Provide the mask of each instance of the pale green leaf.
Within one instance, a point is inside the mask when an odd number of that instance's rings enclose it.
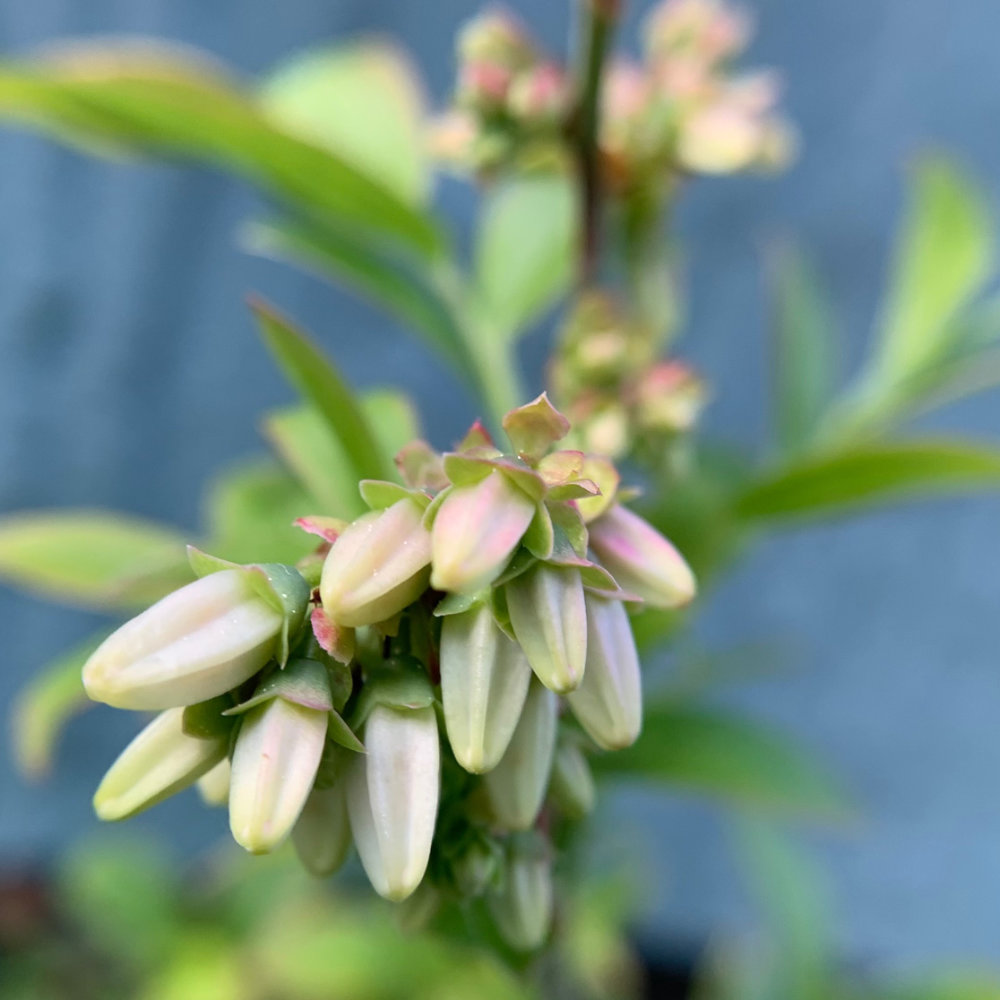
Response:
[[[174,157],[212,164],[239,174],[293,205],[426,254],[436,252],[439,238],[430,219],[336,153],[285,131],[267,118],[254,99],[211,60],[165,44],[133,41],[113,43],[78,43],[62,47],[31,63],[0,62],[0,116],[36,127],[64,140],[81,142],[98,152],[140,153]]]
[[[263,339],[277,362],[304,400],[311,404],[326,421],[349,457],[355,478],[394,479],[396,472],[391,460],[383,454],[367,417],[345,380],[308,337],[288,320],[261,302],[257,301],[251,305],[258,320]]]
[[[665,786],[707,794],[733,804],[781,813],[798,814],[823,819],[841,819],[849,814],[849,808],[834,779],[803,750],[779,733],[760,724],[716,710],[671,703],[646,708],[641,737],[632,748],[595,758],[593,763],[603,771],[624,778],[662,782]]]
[[[83,687],[81,673],[83,665],[107,634],[103,632],[74,648],[40,670],[18,694],[11,711],[11,723],[13,750],[20,770],[27,776],[34,779],[44,776],[51,770],[55,750],[62,731],[68,721],[91,705]]]
[[[412,204],[425,204],[430,192],[430,173],[425,132],[425,103],[422,88],[414,68],[402,50],[384,41],[369,40],[319,48],[295,55],[264,80],[260,95],[265,114],[287,131],[338,154]]]
[[[880,346],[874,378],[895,382],[937,362],[951,346],[952,321],[982,288],[994,264],[993,222],[989,209],[975,185],[952,164],[941,158],[927,158],[918,163],[913,173],[907,213],[896,250],[887,302],[880,326]]]
[[[98,609],[143,607],[191,578],[186,562],[185,538],[175,530],[128,515],[96,510],[54,510],[19,513],[0,519],[0,578],[9,584],[55,600]]]
[[[834,326],[829,304],[809,264],[796,252],[785,252],[779,259],[774,282],[775,394],[776,421],[779,444],[786,451],[800,450],[812,439],[833,393],[835,377]]]
[[[828,515],[832,512],[912,496],[964,492],[1000,486],[1000,450],[964,441],[932,439],[869,445],[807,459],[754,482],[735,499],[735,512],[746,519],[763,520],[802,516]]]
[[[571,277],[577,212],[575,195],[569,178],[559,175],[522,176],[507,182],[488,198],[477,239],[475,265],[477,282],[486,326],[508,337],[518,334],[566,291]]]

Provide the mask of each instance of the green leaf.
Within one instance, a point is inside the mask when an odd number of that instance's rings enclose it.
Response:
[[[671,704],[649,706],[645,714],[642,736],[632,748],[592,759],[596,768],[621,778],[650,779],[723,799],[731,804],[780,813],[803,815],[825,820],[845,818],[851,812],[840,790],[825,770],[816,764],[806,752],[772,729],[739,717],[711,709]]]
[[[952,164],[942,158],[927,158],[918,163],[913,174],[909,207],[896,250],[886,308],[881,324],[881,339],[874,377],[897,381],[937,362],[948,351],[951,322],[981,289],[990,274],[994,264],[993,223],[988,207],[973,183]]]
[[[486,326],[510,337],[520,333],[566,291],[571,277],[577,203],[568,177],[546,175],[520,177],[508,182],[489,198],[483,217],[476,247],[476,275]]]
[[[345,45],[323,47],[295,55],[265,79],[259,95],[266,114],[285,130],[341,156],[384,185],[409,204],[425,204],[430,194],[430,171],[424,127],[425,111],[423,90],[414,68],[403,50],[383,41],[366,40]]]
[[[107,634],[101,632],[40,669],[18,695],[11,711],[12,745],[19,769],[30,778],[37,779],[50,772],[58,739],[67,721],[92,705],[84,690],[81,673],[83,665]]]
[[[214,481],[207,497],[206,509],[209,537],[205,547],[220,558],[239,563],[273,562],[293,564],[315,548],[315,539],[293,525],[296,519],[315,512],[314,502],[286,472],[271,462],[257,462],[227,471]]]
[[[833,949],[830,933],[831,905],[828,888],[815,860],[785,834],[760,817],[740,817],[735,826],[738,849],[754,895],[763,909],[769,940],[771,995],[796,1000],[829,1000],[833,981]]]
[[[752,484],[735,499],[734,510],[744,519],[763,520],[800,516],[826,515],[833,511],[920,495],[962,492],[1000,486],[1000,450],[958,440],[931,439],[870,445],[804,460]]]
[[[798,253],[786,252],[779,259],[774,284],[775,315],[774,319],[776,383],[775,388],[776,422],[779,443],[786,452],[800,450],[810,442],[831,399],[834,386],[834,328],[829,303],[808,263]]]
[[[259,300],[252,303],[265,343],[288,378],[304,399],[317,409],[339,440],[350,460],[355,478],[396,479],[396,471],[390,459],[383,454],[366,415],[342,376],[306,335],[278,313]]]
[[[386,388],[370,390],[362,394],[361,404],[384,455],[394,458],[404,446],[419,438],[421,434],[419,418],[413,403],[406,394],[398,390]]]
[[[319,225],[311,221],[287,218],[253,223],[243,229],[242,244],[248,252],[273,259],[288,261],[328,279],[335,278],[346,283],[361,295],[387,310],[414,331],[423,335],[428,345],[454,366],[460,374],[471,377],[472,373],[468,356],[452,307],[438,289],[427,271],[416,264],[373,245],[352,232]]]
[[[30,64],[0,62],[0,115],[44,130],[64,140],[82,142],[93,151],[137,153],[176,157],[216,165],[249,179],[282,200],[338,223],[426,254],[435,253],[439,239],[430,219],[331,150],[301,139],[269,120],[255,100],[211,61],[163,44],[123,42],[114,45],[77,43]]]
[[[0,579],[10,584],[55,600],[97,609],[131,609],[145,606],[191,578],[186,562],[184,538],[175,530],[128,515],[95,510],[69,510],[20,513],[0,519]]]

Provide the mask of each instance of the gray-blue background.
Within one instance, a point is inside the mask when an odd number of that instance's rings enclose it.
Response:
[[[450,442],[473,415],[470,401],[447,372],[376,312],[320,284],[237,252],[231,236],[256,203],[251,191],[209,172],[158,166],[124,167],[95,162],[6,129],[0,132],[0,511],[55,505],[112,506],[196,528],[200,490],[216,466],[260,451],[254,423],[260,410],[290,397],[255,341],[241,299],[255,288],[310,323],[358,385],[396,383],[414,393],[435,442]],[[837,887],[841,946],[852,959],[905,964],[948,958],[1000,959],[1000,649],[1000,500],[984,499],[936,503],[787,535],[760,549],[708,603],[703,630],[720,644],[774,636],[792,640],[803,655],[799,673],[750,691],[743,700],[834,759],[865,806],[863,825],[822,845]],[[1000,9],[992,0],[760,0],[760,32],[751,60],[780,67],[788,82],[788,106],[804,137],[804,154],[794,170],[778,181],[726,180],[697,185],[683,213],[692,286],[690,322],[681,348],[718,387],[708,421],[713,430],[746,445],[761,439],[765,414],[761,250],[779,233],[796,233],[826,272],[845,331],[845,360],[855,360],[878,297],[906,161],[921,147],[953,149],[995,196],[1000,160],[1000,65],[995,58]],[[427,4],[366,0],[213,0],[7,0],[0,8],[0,48],[11,53],[66,35],[132,31],[193,42],[253,74],[314,40],[361,31],[389,30],[413,48],[435,95],[446,94],[452,71],[450,34],[476,5],[450,0]],[[738,880],[710,810],[681,800],[654,805],[626,798],[617,807],[643,821],[661,889],[649,898],[647,925],[662,940],[698,940],[711,925],[737,926],[742,918]],[[134,720],[106,709],[71,727],[53,781],[25,788],[4,755],[0,768],[0,863],[30,863],[46,859],[77,833],[94,829],[88,801],[95,779],[125,740]],[[37,665],[92,628],[93,620],[2,591],[0,698],[5,704]],[[135,825],[171,834],[182,852],[200,843],[222,820],[206,817],[192,798],[168,804]],[[977,399],[935,420],[935,424],[990,435],[1000,420],[1000,397]],[[554,48],[561,44],[569,4],[519,1],[519,7]],[[467,218],[473,200],[455,186],[444,191],[448,211]],[[527,348],[534,384],[542,349],[537,337]]]

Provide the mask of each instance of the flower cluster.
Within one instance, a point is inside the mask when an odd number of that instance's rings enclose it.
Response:
[[[683,173],[726,174],[752,169],[778,169],[788,162],[795,150],[792,129],[776,110],[780,89],[775,75],[768,71],[735,73],[732,62],[744,52],[753,30],[747,13],[720,0],[663,0],[649,15],[643,29],[644,61],[616,60],[610,65],[602,86],[599,142],[606,180],[611,192],[626,194]],[[453,108],[435,122],[431,135],[432,149],[442,161],[486,176],[505,166],[555,162],[563,155],[580,94],[564,68],[543,52],[511,14],[492,9],[472,19],[458,37],[458,72]]]
[[[442,161],[476,172],[489,173],[506,163],[544,153],[558,143],[561,131],[570,108],[571,89],[564,71],[556,62],[545,56],[516,19],[505,11],[491,10],[472,19],[458,36],[459,69],[453,108],[435,123],[430,137],[433,150]]]
[[[706,402],[707,391],[703,381],[683,362],[676,360],[656,361],[656,337],[626,316],[616,301],[604,292],[588,292],[580,296],[563,325],[549,374],[554,396],[571,421],[576,442],[586,450],[616,458],[626,455],[631,448],[647,444],[658,449],[693,429]]]
[[[626,606],[631,603],[673,608],[692,600],[696,584],[684,560],[669,542],[621,502],[616,468],[606,459],[553,447],[571,428],[545,396],[508,414],[503,424],[513,450],[503,454],[477,423],[455,451],[441,455],[417,440],[396,459],[404,484],[364,480],[360,490],[371,510],[351,523],[316,516],[299,523],[319,538],[318,552],[295,568],[278,565],[235,566],[192,549],[192,565],[199,578],[111,634],[84,666],[84,685],[92,698],[119,707],[160,711],[110,768],[94,798],[101,818],[123,819],[197,781],[207,802],[227,802],[233,838],[252,853],[270,852],[290,836],[305,867],[319,876],[341,865],[353,843],[375,890],[400,901],[424,884],[429,899],[483,897],[498,930],[515,949],[531,950],[547,935],[552,903],[550,834],[554,823],[575,820],[591,807],[595,795],[585,753],[626,747],[640,735],[642,708],[639,663]]]
[[[719,0],[666,0],[651,11],[644,27],[645,61],[641,64],[621,60],[610,67],[604,86],[601,144],[610,185],[628,191],[669,170],[700,174],[727,174],[755,168],[778,169],[790,160],[795,142],[789,126],[776,111],[780,87],[772,72],[734,73],[731,62],[744,51],[752,32],[748,14]]]

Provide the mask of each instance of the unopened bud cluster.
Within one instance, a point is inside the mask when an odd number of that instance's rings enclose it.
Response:
[[[83,668],[89,696],[116,706],[160,712],[115,761],[94,797],[101,818],[123,819],[196,782],[206,802],[228,804],[232,835],[248,851],[265,854],[290,838],[308,871],[327,876],[342,864],[353,844],[374,889],[388,899],[403,900],[420,888],[423,902],[480,897],[510,947],[527,951],[543,943],[552,911],[550,832],[557,823],[576,821],[592,807],[595,794],[586,754],[626,747],[638,737],[643,716],[640,671],[627,605],[679,608],[695,595],[694,577],[675,547],[617,498],[618,474],[608,459],[553,447],[571,428],[544,395],[504,419],[512,450],[504,454],[477,424],[454,452],[441,455],[419,440],[404,448],[397,460],[404,484],[365,480],[360,489],[371,510],[350,524],[318,516],[299,523],[319,538],[318,557],[290,566],[234,566],[193,550],[191,564],[200,578],[155,605],[110,636]]]
[[[459,66],[453,108],[434,124],[431,136],[432,149],[441,160],[463,169],[487,173],[520,158],[543,157],[559,143],[561,131],[570,108],[571,90],[564,69],[545,55],[514,16],[498,9],[484,12],[469,22],[459,34],[457,52]]]
[[[666,0],[650,12],[643,29],[645,57],[642,63],[619,61],[611,66],[604,84],[601,144],[611,187],[631,191],[669,170],[697,174],[727,174],[753,169],[779,169],[788,163],[794,151],[793,131],[776,110],[780,90],[777,78],[770,71],[735,72],[732,62],[744,52],[753,31],[749,14],[720,0]]]
[[[679,360],[656,360],[657,338],[630,318],[613,298],[602,292],[583,293],[565,321],[550,372],[553,393],[571,421],[575,440],[585,450],[617,458],[625,456],[632,448],[648,446],[659,451],[694,428],[707,400],[706,386],[693,370]]]
[[[599,145],[609,190],[626,195],[684,174],[729,174],[753,169],[778,170],[792,158],[795,144],[792,129],[776,109],[781,89],[770,71],[738,72],[733,62],[744,53],[752,34],[752,21],[746,11],[720,0],[664,0],[650,11],[643,27],[644,60],[613,59],[602,82]],[[432,150],[444,163],[487,176],[502,167],[552,162],[565,153],[580,95],[576,84],[560,64],[545,54],[513,16],[494,8],[470,20],[459,36],[457,81],[452,109],[435,123],[431,135]]]

